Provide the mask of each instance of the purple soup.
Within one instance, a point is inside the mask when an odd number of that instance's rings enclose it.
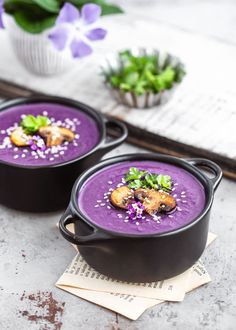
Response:
[[[95,120],[91,117],[83,112],[71,107],[54,103],[31,103],[33,104],[19,105],[0,112],[0,161],[18,165],[37,166],[45,166],[63,163],[77,158],[87,153],[94,148],[99,141],[100,136],[99,129]],[[74,139],[70,142],[66,141],[59,146],[54,147],[49,147],[45,150],[32,150],[29,146],[19,147],[13,144],[10,139],[11,132],[18,127],[21,121],[26,115],[41,116],[47,116],[50,120],[51,124],[60,127],[66,128],[70,130],[74,133]]]
[[[163,233],[176,230],[190,223],[203,211],[205,204],[205,193],[203,185],[190,173],[183,169],[170,164],[148,160],[144,161],[121,162],[114,165],[107,166],[90,177],[83,185],[78,195],[78,204],[81,211],[90,221],[99,227],[115,232],[140,235],[147,234]],[[111,204],[110,197],[113,190],[126,184],[124,179],[126,174],[132,166],[141,170],[145,170],[152,173],[167,175],[171,176],[172,184],[170,195],[175,198],[177,206],[173,211],[165,214],[161,213],[157,213],[152,216],[146,213],[142,214],[142,218],[136,219],[131,219],[128,214],[127,210],[115,207]]]

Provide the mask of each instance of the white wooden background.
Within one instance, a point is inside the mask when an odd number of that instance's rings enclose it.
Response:
[[[70,97],[92,105],[101,112],[121,118],[127,122],[144,129],[149,132],[155,133],[172,140],[213,152],[229,158],[236,159],[236,100],[235,88],[236,66],[235,62],[236,54],[236,47],[232,44],[227,44],[212,38],[201,35],[197,32],[191,32],[176,28],[174,24],[164,24],[153,16],[154,11],[158,15],[157,6],[159,2],[149,0],[142,19],[141,15],[143,6],[132,7],[133,0],[127,7],[127,15],[103,18],[102,24],[109,30],[109,35],[105,42],[98,44],[95,55],[76,63],[73,70],[61,76],[47,78],[36,76],[26,71],[18,62],[10,46],[7,33],[0,30],[0,42],[1,46],[0,59],[0,78],[46,93]],[[132,46],[146,46],[156,47],[164,51],[170,52],[180,57],[186,65],[187,75],[171,101],[165,105],[156,107],[150,110],[131,109],[118,105],[103,85],[99,64],[105,55],[112,51]],[[146,18],[147,13],[151,15],[148,21]],[[177,5],[173,10],[179,10]],[[150,9],[155,7],[155,11]],[[134,8],[133,13],[130,8]]]

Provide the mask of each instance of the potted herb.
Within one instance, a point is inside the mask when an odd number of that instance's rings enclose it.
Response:
[[[169,54],[162,54],[156,50],[148,50],[141,48],[137,49],[127,50],[108,56],[102,66],[102,70],[105,78],[106,83],[120,103],[122,103],[131,107],[142,108],[146,108],[151,107],[162,102],[164,98],[167,100],[175,88],[182,80],[182,79],[185,74],[184,66],[179,60],[179,59]]]
[[[101,15],[121,13],[122,11],[119,7],[107,3],[106,0],[96,0],[92,1],[80,0],[70,0],[66,1],[60,0],[0,0],[0,28],[6,27],[9,33],[10,39],[15,52],[19,59],[29,70],[42,75],[49,75],[59,73],[65,71],[73,65],[75,59],[81,58],[92,53],[92,47],[94,42],[105,38],[107,31],[96,25]],[[4,11],[7,15],[3,16]]]

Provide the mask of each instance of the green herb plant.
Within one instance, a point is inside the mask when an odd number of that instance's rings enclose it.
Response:
[[[124,92],[131,92],[137,95],[142,95],[147,92],[153,93],[155,94],[173,87],[174,83],[180,82],[185,74],[183,67],[179,64],[173,66],[168,60],[161,64],[160,59],[158,55],[153,55],[133,56],[130,50],[128,50],[119,53],[120,68],[117,72],[111,71],[105,75],[106,80],[111,86]]]
[[[50,121],[48,117],[44,116],[38,116],[36,117],[32,115],[28,115],[24,117],[21,122],[20,125],[24,130],[26,134],[33,134],[38,131],[40,127],[46,126],[50,124]]]
[[[135,190],[141,188],[151,189],[158,190],[162,190],[166,192],[170,192],[171,190],[172,184],[172,180],[170,176],[168,175],[156,174],[150,173],[146,171],[141,171],[135,167],[131,167],[125,177],[125,181],[128,183],[128,187]]]
[[[85,3],[93,3],[97,4],[101,7],[102,11],[102,15],[107,15],[114,14],[123,13],[123,10],[118,6],[109,3],[105,0],[66,0],[68,1],[60,0],[4,0],[4,7],[5,11],[13,17],[18,25],[24,30],[30,33],[36,34],[44,31],[44,30],[54,26],[55,22],[60,10],[66,1],[76,6],[79,10]]]

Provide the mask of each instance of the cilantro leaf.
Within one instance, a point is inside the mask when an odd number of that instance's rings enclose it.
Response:
[[[142,181],[140,180],[133,180],[135,181],[131,181],[128,185],[129,188],[132,189],[136,189],[134,190],[141,188],[142,186]]]
[[[146,171],[139,171],[136,167],[132,167],[128,170],[130,171],[127,173],[125,178],[126,182],[134,180],[139,180],[145,175]]]
[[[36,117],[32,115],[28,115],[24,117],[21,122],[20,125],[24,130],[26,134],[33,134],[38,131],[40,127],[49,125],[50,123],[50,121],[48,117],[44,116],[40,116],[40,115]]]
[[[163,190],[167,191],[171,190],[172,182],[172,180],[170,176],[168,175],[161,175],[161,174],[157,176],[157,184],[158,182],[159,186],[161,186]]]
[[[159,63],[159,55],[150,55],[134,56],[129,49],[120,53],[119,56],[120,68],[116,72],[112,71],[105,74],[106,81],[111,84],[114,88],[119,89],[125,92],[131,92],[137,95],[142,95],[147,92],[158,93],[163,90],[170,89],[174,83],[180,82],[185,74],[182,63],[175,65],[171,65],[169,61],[165,61],[164,65]]]
[[[145,170],[141,171],[135,167],[131,167],[125,177],[125,181],[128,182],[128,187],[131,189],[147,188],[157,190],[163,190],[167,192],[171,191],[172,184],[172,180],[170,176],[168,175],[157,174],[153,173],[149,173]]]

